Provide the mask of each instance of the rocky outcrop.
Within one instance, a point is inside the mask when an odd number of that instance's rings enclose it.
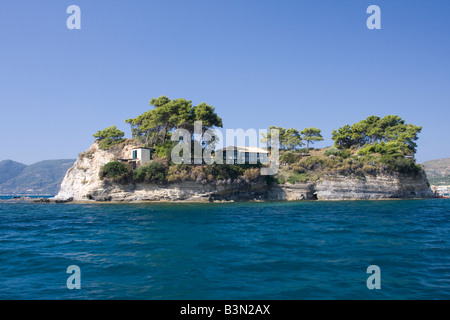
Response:
[[[136,144],[130,140],[123,144],[107,151],[99,149],[97,142],[79,156],[73,167],[68,170],[62,183],[60,191],[53,200],[60,201],[124,201],[128,202],[139,201],[194,201],[199,202],[222,201],[287,201],[310,200],[368,200],[402,198],[428,198],[432,196],[425,174],[409,175],[393,174],[389,175],[343,176],[325,176],[316,182],[276,185],[268,186],[265,179],[261,177],[257,180],[252,182],[243,180],[210,182],[181,182],[164,184],[148,183],[133,183],[121,184],[99,179],[99,172],[102,166],[111,161],[122,158],[128,158]]]
[[[128,202],[137,201],[148,201],[171,202],[175,201],[196,202],[227,201],[244,201],[265,200],[267,197],[267,186],[263,182],[248,184],[245,183],[225,185],[205,184],[193,182],[181,182],[166,184],[156,184],[144,183],[120,185],[113,183],[107,182],[100,188],[93,190],[84,197],[74,199],[79,200],[112,201],[124,201]]]
[[[137,146],[132,140],[129,140],[121,145],[115,146],[109,150],[104,150],[100,149],[98,143],[94,143],[88,150],[80,154],[73,166],[67,171],[60,188],[60,190],[55,197],[56,200],[65,200],[71,198],[75,201],[81,201],[89,199],[89,195],[97,193],[101,190],[106,187],[105,182],[100,179],[99,174],[101,167],[108,163],[117,159],[125,159],[130,157],[131,150]]]
[[[234,181],[219,181],[215,183],[189,182],[180,182],[167,184],[149,183],[134,183],[120,184],[100,179],[99,174],[101,167],[109,162],[119,159],[125,159],[130,157],[132,149],[138,146],[130,140],[123,145],[117,146],[107,151],[100,149],[97,143],[93,144],[89,149],[80,155],[73,167],[68,170],[63,181],[59,192],[53,199],[60,202],[70,199],[74,201],[187,201],[205,202],[210,201],[239,201],[266,200],[268,187],[263,177],[254,182],[249,182],[244,180]]]
[[[359,177],[332,176],[324,177],[319,182],[313,183],[297,183],[293,185],[288,183],[278,187],[278,199],[291,201],[300,200],[368,200],[391,199],[431,198],[434,197],[424,174],[415,176],[395,174],[392,175],[383,175]]]
[[[373,176],[369,175],[362,178],[334,177],[325,179],[316,186],[317,198],[319,200],[375,200],[379,199],[408,198],[429,198],[433,197],[430,187],[424,174],[412,175],[393,174],[391,175],[381,175]]]

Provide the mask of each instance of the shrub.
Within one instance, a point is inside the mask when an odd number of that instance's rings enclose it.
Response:
[[[411,151],[408,148],[404,143],[398,141],[394,141],[384,142],[384,141],[380,143],[370,144],[365,146],[357,152],[361,155],[367,155],[375,153],[380,153],[378,154],[385,155],[400,156]]]
[[[348,149],[343,149],[341,150],[340,151],[340,155],[342,158],[346,158],[350,157],[351,153],[352,152]]]
[[[299,166],[300,165],[307,170],[312,170],[323,169],[324,167],[328,167],[332,162],[328,158],[316,156],[310,156],[308,157],[303,159],[299,162]]]
[[[304,167],[300,164],[296,163],[290,166],[291,169],[298,173],[304,173],[306,171]]]
[[[93,153],[91,152],[86,151],[86,152],[81,153],[78,155],[80,159],[86,158],[91,159],[93,159]]]
[[[309,179],[310,181],[310,177],[308,174],[304,173],[298,173],[294,172],[288,179],[288,182],[292,184],[294,184],[297,182],[303,182],[303,183],[308,181]]]
[[[167,167],[160,163],[153,160],[152,162],[145,166],[141,167],[134,171],[133,175],[133,179],[137,182],[151,182],[149,181],[158,182],[162,182],[166,181],[167,173]]]
[[[304,153],[309,154],[310,149],[306,148],[302,148],[297,151],[300,153]],[[311,149],[313,149],[312,147]]]
[[[383,155],[380,161],[387,166],[390,170],[401,173],[412,173],[416,174],[422,171],[422,168],[419,166],[411,159],[404,158],[403,156]]]
[[[170,167],[169,168],[167,176],[167,181],[170,182],[184,181],[188,179],[189,178],[188,167],[184,164],[180,164],[178,165],[174,165]]]
[[[294,163],[298,161],[298,158],[293,152],[289,151],[287,152],[285,152],[280,158],[280,160],[281,162],[285,162],[290,164]]]
[[[104,166],[101,169],[99,175],[100,179],[108,178],[109,179],[116,182],[124,182],[128,181],[131,174],[131,170],[128,166],[121,162],[117,161],[113,161],[108,163]]]
[[[157,155],[156,154],[153,158],[154,162],[158,162],[159,163],[166,168],[169,168],[169,162],[168,158],[163,156],[164,157],[160,157]]]
[[[202,166],[193,166],[192,168],[191,166],[190,178],[191,180],[199,182],[205,179],[206,179],[206,174],[204,171]]]
[[[222,180],[235,179],[240,176],[243,175],[245,169],[244,166],[237,165],[221,164],[212,164],[214,165],[209,165],[205,167],[205,172],[207,176],[211,175],[215,177],[216,180]]]
[[[260,169],[256,168],[250,168],[244,171],[244,177],[249,181],[254,181],[258,179],[260,175]]]
[[[330,147],[325,151],[324,155],[327,156],[333,155],[334,156],[341,156],[341,149],[340,151],[337,147],[333,146],[331,147]]]
[[[376,173],[378,168],[375,166],[371,164],[365,164],[362,169],[363,169],[364,172],[370,174],[374,174]]]
[[[275,182],[276,182],[281,185],[282,183],[283,185],[286,181],[285,177],[283,176],[276,176],[276,178],[274,178]],[[268,177],[270,176],[265,176]],[[270,177],[272,177],[271,175]]]

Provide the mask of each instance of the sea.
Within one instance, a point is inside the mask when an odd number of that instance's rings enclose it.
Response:
[[[135,203],[121,204],[61,204],[0,202],[0,299],[53,300],[102,299],[177,300],[227,300],[382,299],[450,299],[450,199],[429,199],[423,200],[274,202],[192,204],[188,203],[154,204]],[[80,289],[72,288],[77,283]]]

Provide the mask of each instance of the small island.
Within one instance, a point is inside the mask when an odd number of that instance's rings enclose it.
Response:
[[[172,100],[165,96],[150,100],[152,108],[136,118],[125,120],[131,127],[132,139],[124,139],[125,134],[114,125],[94,134],[96,141],[88,150],[80,154],[73,167],[69,169],[54,200],[60,202],[97,202],[190,201],[201,202],[234,201],[361,200],[428,198],[433,196],[423,167],[416,164],[414,156],[421,127],[406,123],[401,117],[392,114],[384,117],[372,116],[357,123],[344,125],[331,133],[335,146],[319,149],[312,148],[314,142],[323,140],[320,129],[312,127],[301,129],[270,126],[268,133],[261,137],[261,141],[271,147],[271,129],[278,130],[278,172],[274,175],[261,175],[261,169],[266,166],[264,159],[274,150],[253,146],[230,146],[219,150],[224,154],[232,147],[234,156],[229,162],[208,164],[204,159],[200,161],[191,156],[185,163],[175,164],[171,158],[172,149],[181,143],[172,137],[176,129],[183,129],[192,136],[192,149],[210,150],[213,157],[219,151],[216,146],[217,140],[211,138],[205,139],[214,129],[223,127],[222,120],[217,114],[214,107],[205,103],[193,106],[191,101],[183,99]],[[195,139],[194,121],[201,121],[202,139]]]

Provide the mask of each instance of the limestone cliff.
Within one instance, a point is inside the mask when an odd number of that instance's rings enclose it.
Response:
[[[136,146],[130,140],[120,146],[116,146],[109,150],[104,150],[100,149],[98,143],[94,143],[88,150],[80,154],[73,166],[67,171],[62,183],[59,193],[54,198],[58,200],[64,200],[72,198],[76,201],[79,200],[87,200],[89,195],[105,188],[105,182],[99,178],[99,172],[102,166],[114,160],[121,158],[130,158],[131,150]]]
[[[412,176],[408,175],[392,174],[394,175],[385,175],[358,177],[332,176],[324,177],[316,183],[297,183],[293,185],[288,183],[279,186],[277,192],[279,200],[287,200],[291,201],[300,200],[367,200],[390,199],[427,198],[434,197],[427,181],[425,175]]]
[[[55,198],[56,200],[91,201],[197,201],[201,202],[216,201],[249,201],[253,200],[270,201],[285,200],[289,201],[304,200],[368,200],[402,198],[429,198],[433,196],[424,173],[416,175],[402,175],[397,173],[380,175],[352,176],[323,176],[319,181],[293,184],[287,183],[280,185],[274,184],[268,186],[265,179],[261,177],[254,181],[247,181],[243,179],[237,179],[233,181],[223,181],[211,182],[199,181],[195,182],[189,181],[162,184],[154,183],[134,183],[120,184],[98,178],[102,166],[111,161],[122,158],[130,158],[131,150],[137,145],[129,139],[128,141],[107,151],[99,149],[98,144],[94,144],[85,152],[80,155],[74,166],[67,171],[59,192]]]
[[[190,182],[181,182],[164,184],[154,183],[134,183],[120,184],[98,178],[102,166],[113,160],[129,158],[132,150],[137,146],[131,139],[125,143],[108,150],[99,149],[98,143],[94,143],[89,149],[80,155],[73,167],[68,170],[63,181],[59,192],[54,199],[60,201],[87,201],[91,200],[99,201],[206,201],[223,200],[227,201],[234,200],[265,200],[268,187],[264,179],[260,178],[254,182],[250,182],[240,179],[233,181],[218,181],[214,183]]]

